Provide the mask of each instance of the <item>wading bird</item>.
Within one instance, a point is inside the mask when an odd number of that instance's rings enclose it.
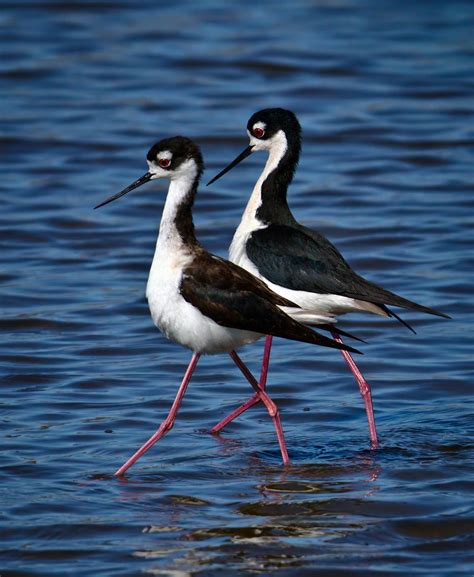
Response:
[[[347,351],[358,352],[353,348],[321,335],[295,320],[285,312],[298,308],[294,303],[270,290],[264,283],[242,268],[206,251],[196,239],[192,216],[192,208],[203,167],[202,157],[199,148],[188,138],[178,136],[157,142],[148,152],[147,159],[149,169],[143,176],[121,191],[99,204],[97,208],[115,200],[151,180],[165,178],[170,182],[161,220],[155,252],[148,280],[146,293],[152,318],[155,324],[167,338],[192,350],[193,354],[169,414],[154,434],[115,474],[120,476],[155,443],[171,429],[192,374],[202,354],[228,353],[250,383],[273,419],[284,463],[289,464],[288,456],[277,407],[266,392],[262,382],[258,383],[236,353],[236,348],[255,341],[264,335],[271,335]],[[318,324],[318,315],[312,315],[313,324]]]
[[[300,322],[311,323],[310,315],[317,314],[329,323],[335,322],[338,315],[350,312],[368,312],[387,317],[394,317],[414,332],[412,328],[386,305],[395,306],[449,318],[445,314],[401,297],[361,277],[352,269],[332,243],[320,233],[303,226],[294,217],[287,203],[287,189],[292,180],[299,160],[301,145],[301,127],[293,112],[279,108],[263,109],[252,115],[247,124],[247,131],[250,141],[248,147],[207,184],[214,182],[254,152],[264,151],[269,154],[264,168],[256,183],[230,246],[229,259],[263,280],[275,292],[302,307],[289,313]],[[365,404],[372,447],[376,447],[378,443],[370,385],[365,379],[348,351],[340,350],[357,380]],[[249,401],[237,409],[213,428],[213,432],[217,432],[248,408],[259,402],[258,396],[254,395]],[[271,336],[267,336],[265,351],[268,355],[271,347]],[[333,337],[337,342],[342,343],[340,336],[333,332]]]

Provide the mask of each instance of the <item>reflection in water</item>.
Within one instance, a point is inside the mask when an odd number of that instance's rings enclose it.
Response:
[[[216,524],[212,524],[210,512],[218,503],[186,495],[169,495],[166,500],[171,506],[161,508],[162,524],[149,526],[143,529],[143,533],[156,533],[161,540],[156,547],[138,550],[135,554],[140,557],[155,559],[171,556],[175,558],[173,571],[191,572],[196,569],[195,563],[205,566],[222,563],[224,559],[241,557],[242,567],[269,570],[301,567],[306,561],[308,553],[304,548],[298,553],[299,545],[309,539],[312,548],[327,545],[332,541],[366,531],[381,520],[363,512],[365,502],[376,494],[380,487],[376,482],[380,475],[381,469],[371,452],[365,451],[349,462],[338,464],[312,464],[283,470],[276,467],[270,470],[263,460],[252,459],[251,465],[260,481],[253,491],[256,496],[256,490],[264,499],[256,501],[248,498],[248,490],[244,503],[235,503],[237,515],[232,522],[223,523],[219,515]],[[204,526],[190,527],[187,521],[196,507],[203,508],[202,513],[207,512]],[[177,555],[162,545],[162,539],[175,539],[178,534],[182,545],[181,555]],[[157,566],[151,569],[157,574],[164,569]],[[197,555],[192,543],[200,543]],[[219,484],[225,483],[225,478],[219,478]],[[144,501],[150,503],[150,494]]]

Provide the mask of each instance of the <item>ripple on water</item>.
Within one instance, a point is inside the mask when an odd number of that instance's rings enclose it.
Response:
[[[3,3],[0,74],[3,84],[1,252],[0,283],[1,374],[0,429],[2,434],[1,495],[2,574],[18,577],[165,575],[175,577],[277,575],[283,577],[402,575],[471,576],[473,543],[472,490],[472,192],[472,2],[418,4],[338,2],[258,3],[175,2],[167,5],[145,0],[136,4],[114,1]],[[372,385],[381,449],[369,450],[365,417],[357,386],[337,351],[316,350],[307,345],[275,341],[268,387],[279,406],[293,467],[283,470],[271,421],[258,405],[216,437],[206,431],[252,393],[226,355],[203,358],[187,392],[174,429],[121,480],[112,474],[157,427],[168,411],[191,354],[161,337],[149,317],[144,291],[166,187],[153,183],[101,212],[92,207],[145,172],[147,148],[161,137],[184,133],[200,142],[207,165],[205,183],[246,146],[245,124],[252,111],[269,106],[294,108],[304,128],[303,154],[288,198],[297,218],[327,235],[360,273],[396,292],[451,314],[452,321],[397,310],[417,331],[416,337],[390,320],[354,315],[340,326],[367,340],[358,363]],[[195,204],[196,228],[204,246],[224,256],[247,199],[265,159],[256,153],[214,186],[201,188]],[[262,342],[241,351],[254,374],[259,372]]]

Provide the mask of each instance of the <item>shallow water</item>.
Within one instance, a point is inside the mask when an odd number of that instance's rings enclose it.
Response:
[[[3,2],[1,11],[2,179],[0,302],[2,399],[0,425],[2,434],[0,572],[2,577],[85,575],[101,576],[160,575],[172,577],[277,575],[281,577],[356,575],[473,575],[472,262],[474,4],[460,1],[415,3],[298,0],[286,6],[269,2],[175,2],[166,7],[144,0],[140,2]],[[453,321],[404,312],[419,334],[415,336],[393,321],[359,315],[344,319],[342,326],[367,340],[360,366],[372,384],[381,449],[369,450],[365,415],[356,385],[337,352],[279,340],[274,347],[268,390],[279,405],[293,467],[283,470],[271,422],[261,407],[252,409],[216,438],[205,431],[251,393],[227,355],[202,358],[173,431],[118,481],[112,473],[151,433],[166,414],[191,354],[164,339],[152,325],[143,295],[166,185],[151,185],[96,213],[91,207],[144,173],[146,150],[155,140],[178,133],[197,139],[207,162],[205,182],[246,146],[245,123],[252,112],[266,106],[284,106],[297,112],[304,129],[303,157],[289,197],[297,218],[327,234],[360,273],[403,295],[451,314]],[[200,191],[194,215],[200,238],[211,251],[224,255],[264,157],[255,155],[221,181]],[[243,348],[242,357],[257,374],[263,343]]]

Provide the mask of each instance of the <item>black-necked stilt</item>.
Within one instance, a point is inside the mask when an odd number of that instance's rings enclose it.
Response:
[[[272,292],[264,283],[242,268],[205,251],[195,237],[192,215],[192,208],[203,167],[200,149],[188,138],[178,136],[160,141],[150,149],[147,156],[148,172],[123,190],[99,204],[97,208],[117,199],[152,179],[169,178],[170,184],[161,220],[157,243],[146,292],[153,321],[166,337],[191,349],[193,354],[169,414],[155,433],[115,474],[122,475],[138,458],[171,429],[191,376],[201,355],[228,352],[253,387],[256,395],[265,405],[274,422],[284,463],[289,462],[277,407],[237,355],[236,348],[255,341],[265,334],[316,344],[347,351],[359,352],[350,347],[323,336],[294,320],[279,307],[291,310],[297,306],[288,299]]]
[[[335,322],[338,315],[354,311],[365,311],[388,317],[393,316],[413,331],[407,323],[386,306],[390,305],[450,318],[445,314],[403,298],[363,278],[355,273],[336,248],[319,232],[308,229],[296,221],[287,203],[287,189],[292,180],[299,158],[301,146],[301,128],[296,116],[290,111],[279,108],[262,110],[252,115],[246,127],[251,143],[239,156],[208,183],[214,182],[255,151],[268,151],[268,159],[263,171],[257,181],[230,246],[230,260],[263,279],[272,290],[298,304],[302,308],[291,313],[298,321],[311,323],[311,314],[315,314],[329,322]],[[340,350],[359,384],[360,391],[365,403],[372,446],[378,445],[370,387],[349,353]],[[217,431],[259,400],[255,396],[214,427],[213,431]],[[266,353],[271,349],[271,339],[269,335],[266,344]],[[336,341],[341,342],[340,336],[333,334]]]

